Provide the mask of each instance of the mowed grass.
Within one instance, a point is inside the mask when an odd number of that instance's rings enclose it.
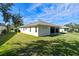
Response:
[[[21,33],[9,33],[0,38],[0,51],[3,50],[8,50],[9,49],[21,47],[20,45],[28,43],[32,41],[37,40],[37,37],[32,36]]]
[[[62,34],[56,35],[46,36],[40,37],[36,37],[29,35],[21,33],[9,33],[1,37],[0,38],[0,55],[4,55],[5,56],[7,55],[11,56],[9,55],[13,56],[11,55],[17,56],[15,55],[19,56],[23,55],[23,56],[27,55],[26,56],[32,55],[31,56],[35,55],[39,56],[37,55],[44,56],[54,56],[52,55],[57,56],[66,56],[64,55],[68,56],[75,55],[79,55],[79,33],[72,33]]]

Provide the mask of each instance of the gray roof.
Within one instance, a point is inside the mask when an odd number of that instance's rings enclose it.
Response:
[[[63,25],[61,26],[59,27],[61,28],[71,28]]]
[[[1,23],[0,22],[0,26],[5,26],[5,24]]]
[[[56,26],[58,25],[51,24],[47,22],[43,21],[39,21],[41,20],[37,21],[36,21],[23,26],[20,27],[28,27],[41,25],[52,26]]]

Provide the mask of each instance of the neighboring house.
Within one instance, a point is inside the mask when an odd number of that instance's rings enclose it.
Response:
[[[20,29],[21,32],[27,34],[37,36],[43,36],[53,34],[59,33],[59,26],[58,25],[54,25],[43,21],[37,21],[32,23],[31,23],[24,26],[21,26]]]
[[[6,30],[6,26],[4,24],[0,23],[0,35],[5,28]]]
[[[62,33],[66,33],[71,30],[70,29],[70,28],[66,26],[60,26],[60,30],[58,30]]]
[[[75,32],[79,32],[79,29],[74,29]]]

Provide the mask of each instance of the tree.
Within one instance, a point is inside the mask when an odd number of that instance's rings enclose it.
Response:
[[[21,16],[18,14],[11,14],[9,11],[11,10],[11,6],[14,4],[10,3],[0,3],[0,12],[2,13],[3,21],[4,21],[6,26],[7,26],[7,30],[11,29],[10,28],[10,20],[12,20],[13,24],[16,28],[24,23],[22,21],[22,16]]]
[[[6,26],[7,26],[7,31],[9,27],[8,27],[7,23],[10,23],[11,13],[8,11],[12,10],[10,9],[13,4],[9,3],[0,3],[0,12],[2,13],[3,21],[4,21]]]
[[[70,31],[72,32],[79,31],[79,24],[73,23],[71,23],[64,25],[70,27]]]
[[[19,26],[23,25],[22,16],[19,15],[19,14],[16,14],[12,15],[12,21],[15,27],[17,28]]]
[[[3,17],[3,21],[6,23],[10,21],[9,20],[11,16],[11,15],[8,11],[12,10],[10,9],[13,4],[9,3],[1,3],[0,6],[0,12],[1,12]]]

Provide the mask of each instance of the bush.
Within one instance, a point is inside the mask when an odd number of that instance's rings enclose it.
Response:
[[[20,32],[20,30],[19,29],[15,29],[15,32]]]
[[[15,29],[15,32],[17,32],[17,29]]]
[[[7,30],[6,29],[2,30],[2,33],[0,34],[6,34],[7,32]]]
[[[17,31],[20,32],[20,30]]]

